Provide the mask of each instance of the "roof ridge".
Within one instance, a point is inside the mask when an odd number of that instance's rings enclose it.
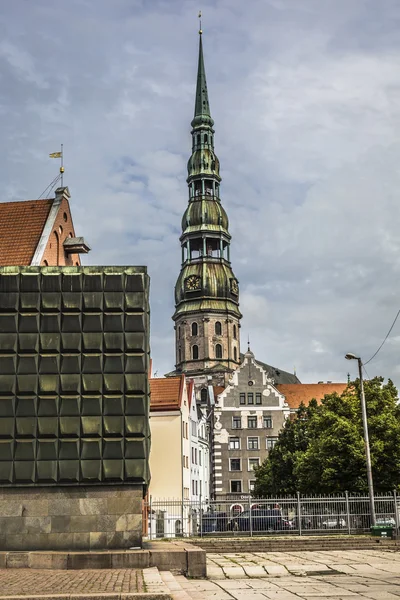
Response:
[[[20,200],[4,201],[6,202],[0,201],[0,205],[12,204],[16,204],[16,203],[20,204],[36,202],[51,202],[55,200],[54,196],[53,198],[32,199],[28,200]]]

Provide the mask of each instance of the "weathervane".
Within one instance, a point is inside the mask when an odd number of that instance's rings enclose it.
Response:
[[[61,144],[61,151],[59,152],[54,152],[50,154],[49,155],[50,158],[61,158],[59,174],[60,172],[59,178],[61,181],[61,187],[63,187],[63,175],[65,170],[63,164],[63,144]]]
[[[201,21],[202,14],[201,9],[198,14],[199,22],[199,33],[201,36],[202,32],[202,28]]]

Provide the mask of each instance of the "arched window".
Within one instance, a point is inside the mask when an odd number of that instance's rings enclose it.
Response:
[[[178,330],[178,339],[181,339],[181,328],[179,325]]]
[[[198,354],[199,354],[198,350],[198,346],[197,345],[193,345],[192,348],[192,357],[194,360],[198,359]]]
[[[237,349],[238,348],[234,347],[234,361],[237,361]]]
[[[215,355],[218,359],[222,358],[222,348],[221,344],[217,344],[215,347]]]
[[[46,260],[44,260],[43,263],[44,266],[48,266],[48,261]]]
[[[179,359],[179,363],[183,362],[182,361],[182,353],[180,348],[178,352]]]
[[[56,264],[58,267],[59,263],[59,238],[57,233],[54,229],[53,235],[53,239],[55,243],[56,253]]]
[[[217,335],[221,335],[222,333],[222,327],[221,322],[216,322],[215,325],[215,334]]]
[[[237,330],[236,325],[233,325],[233,338],[236,339],[237,339]]]
[[[207,403],[208,393],[206,388],[202,388],[201,393],[201,402],[203,403]]]
[[[199,133],[197,136],[197,145],[200,145],[201,143],[201,137]]]
[[[204,143],[208,143],[208,136],[206,133],[204,136]]]
[[[193,323],[192,324],[192,336],[197,336],[198,334],[198,326],[196,322],[195,322]]]

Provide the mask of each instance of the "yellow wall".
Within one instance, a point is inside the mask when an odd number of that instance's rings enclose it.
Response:
[[[182,452],[181,445],[182,441],[181,426],[181,418],[180,414],[174,413],[166,415],[163,414],[151,413],[150,423],[151,433],[151,441],[150,464],[151,480],[149,492],[153,499],[164,499],[169,498],[174,499],[182,497]]]

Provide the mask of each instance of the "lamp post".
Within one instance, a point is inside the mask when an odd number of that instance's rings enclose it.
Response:
[[[376,524],[376,519],[374,497],[374,493],[372,473],[370,451],[367,416],[365,396],[364,389],[362,369],[362,359],[351,353],[346,353],[345,358],[349,360],[357,360],[358,362],[360,385],[361,407],[363,426],[366,461],[367,476],[369,495],[371,522],[374,527]]]

